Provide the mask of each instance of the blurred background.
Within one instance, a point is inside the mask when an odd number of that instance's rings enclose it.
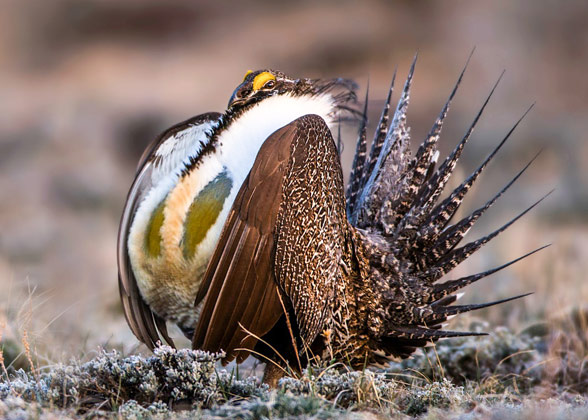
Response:
[[[100,345],[144,352],[126,325],[119,302],[115,251],[118,222],[139,156],[147,143],[168,126],[204,111],[222,111],[247,69],[275,68],[297,77],[346,77],[358,80],[360,101],[369,76],[371,123],[376,121],[395,66],[403,80],[416,50],[419,55],[409,116],[415,146],[425,137],[473,47],[477,47],[440,142],[444,154],[458,142],[501,71],[507,71],[460,164],[454,182],[460,182],[486,155],[532,102],[537,105],[488,169],[465,206],[465,211],[483,203],[540,150],[544,152],[513,188],[482,219],[467,237],[472,240],[509,220],[554,187],[556,191],[538,207],[451,274],[486,270],[550,242],[552,247],[469,288],[464,301],[475,302],[533,291],[533,296],[476,314],[493,325],[505,325],[517,331],[533,322],[588,303],[588,37],[588,4],[585,0],[457,1],[243,1],[61,0],[46,2],[24,0],[0,2],[0,336],[20,344],[23,334],[49,363],[90,352]],[[345,168],[348,173],[357,126],[345,126]]]

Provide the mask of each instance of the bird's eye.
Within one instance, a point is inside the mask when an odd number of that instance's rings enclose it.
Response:
[[[275,86],[275,82],[274,80],[270,80],[266,82],[264,86],[264,89],[270,89],[274,87]]]

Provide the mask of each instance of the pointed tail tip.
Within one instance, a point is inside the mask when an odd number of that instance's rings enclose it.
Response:
[[[536,103],[536,100],[529,105],[527,109],[524,113],[522,117],[521,117],[519,121],[520,121],[524,118],[525,118],[528,113],[535,107]]]
[[[533,157],[530,161],[528,165],[526,166],[529,166],[544,152],[545,148],[543,147],[541,147],[538,151]]]
[[[461,75],[463,76],[463,75],[468,67],[472,57],[475,51],[476,47],[474,46],[470,52],[466,60],[466,62],[462,71]],[[460,78],[461,80],[461,77]]]
[[[510,297],[487,303],[485,307],[487,307],[505,303],[516,300],[521,299],[530,295],[534,294],[534,292],[528,292],[526,293]]]
[[[414,73],[416,65],[418,58],[418,49],[414,56],[410,67],[408,78],[411,79]]]
[[[390,90],[393,90],[393,88],[397,73],[398,69],[398,66],[396,65],[393,73],[391,83]]]

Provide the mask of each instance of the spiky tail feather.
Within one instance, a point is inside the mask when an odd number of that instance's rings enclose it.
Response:
[[[502,77],[502,73],[488,95],[463,138],[436,170],[435,166],[438,156],[437,143],[452,100],[458,89],[471,57],[471,53],[449,97],[429,133],[412,158],[409,149],[410,131],[406,123],[406,115],[417,56],[413,61],[394,114],[390,122],[389,111],[396,72],[368,155],[366,137],[367,115],[367,96],[347,193],[347,210],[351,225],[355,227],[367,254],[370,279],[379,295],[384,319],[377,334],[382,348],[397,356],[407,356],[416,348],[439,338],[481,334],[469,332],[443,331],[441,326],[450,316],[506,302],[526,295],[475,305],[453,305],[457,299],[457,291],[466,286],[507,267],[545,248],[541,247],[505,264],[481,273],[439,283],[439,279],[511,225],[545,198],[548,194],[500,228],[479,239],[457,248],[463,237],[489,207],[516,182],[536,158],[536,156],[487,203],[452,225],[448,225],[477,179],[532,107],[527,110],[479,167],[443,200],[438,202],[464,148]]]

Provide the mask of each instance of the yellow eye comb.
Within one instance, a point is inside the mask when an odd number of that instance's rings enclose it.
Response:
[[[257,75],[253,81],[253,90],[256,91],[262,88],[267,81],[276,79],[274,75],[269,72],[263,72],[258,75]]]

